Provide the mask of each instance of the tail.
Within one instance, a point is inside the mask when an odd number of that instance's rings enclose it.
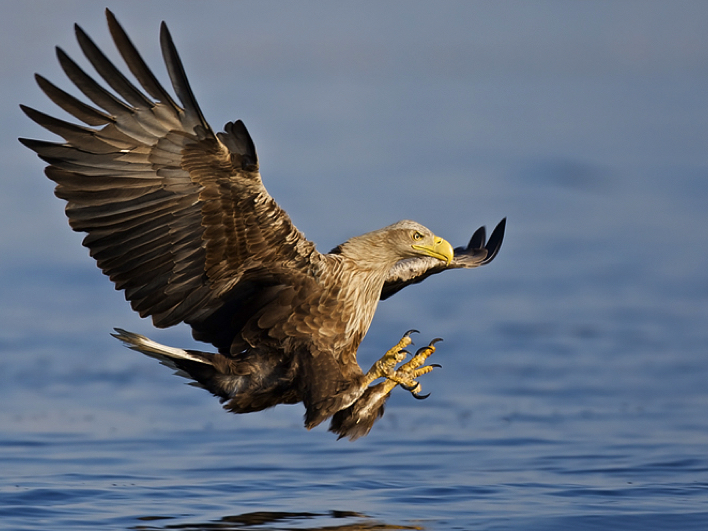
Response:
[[[129,348],[156,359],[162,364],[174,370],[177,375],[191,380],[190,385],[205,389],[220,399],[224,408],[235,413],[244,413],[261,410],[282,403],[294,403],[298,401],[292,391],[282,389],[282,368],[275,365],[265,366],[261,363],[253,364],[238,362],[219,353],[209,353],[166,346],[158,343],[144,336],[116,328],[112,336],[120,340]],[[250,378],[254,371],[258,374],[258,378]]]
[[[214,376],[217,371],[214,365],[214,354],[166,346],[158,343],[144,336],[127,331],[116,327],[111,335],[123,342],[126,347],[156,359],[162,364],[174,370],[176,375],[192,380],[189,384],[207,389],[218,396],[224,396],[219,393],[215,393],[212,387],[207,384]]]

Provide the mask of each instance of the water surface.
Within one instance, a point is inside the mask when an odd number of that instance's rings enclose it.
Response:
[[[157,24],[167,19],[207,117],[215,128],[236,117],[244,118],[258,146],[266,186],[305,233],[325,251],[349,236],[412,217],[460,246],[478,226],[509,216],[507,238],[496,262],[478,271],[448,273],[406,290],[382,304],[359,354],[367,368],[409,328],[419,328],[418,345],[442,335],[435,361],[444,366],[422,380],[429,399],[420,403],[398,389],[370,435],[356,442],[338,441],[322,426],[308,433],[302,426],[302,407],[290,406],[241,417],[224,413],[215,399],[108,337],[113,325],[136,331],[168,344],[191,346],[187,329],[156,331],[136,317],[88,258],[78,236],[70,232],[40,164],[14,137],[49,137],[22,118],[16,106],[22,101],[48,111],[52,106],[31,84],[36,70],[65,86],[51,52],[56,43],[75,54],[70,25],[77,20],[104,46],[107,34],[100,9],[90,2],[55,4],[25,2],[14,5],[15,19],[3,20],[2,137],[3,182],[0,279],[0,528],[17,530],[136,529],[268,529],[693,530],[708,528],[708,160],[705,147],[708,136],[706,10],[703,3],[641,4],[487,4],[449,3],[436,10],[426,3],[341,5],[256,3],[222,4],[129,3],[112,7],[152,63],[157,62]]]

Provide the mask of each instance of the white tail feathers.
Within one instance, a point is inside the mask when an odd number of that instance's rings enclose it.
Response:
[[[208,357],[187,351],[183,349],[162,345],[144,336],[127,331],[119,328],[115,328],[115,333],[111,335],[124,343],[129,348],[133,350],[138,351],[146,355],[157,359],[163,363],[173,368],[178,368],[170,360],[179,359],[192,361],[204,364],[212,365]]]

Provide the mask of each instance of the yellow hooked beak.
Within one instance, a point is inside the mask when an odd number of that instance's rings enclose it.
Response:
[[[413,248],[420,251],[429,256],[445,261],[448,266],[454,257],[454,251],[450,243],[440,237],[434,236],[434,245],[418,244],[411,245]]]

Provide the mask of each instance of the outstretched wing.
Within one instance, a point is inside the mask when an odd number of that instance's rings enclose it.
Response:
[[[43,127],[65,139],[64,143],[19,139],[49,164],[45,174],[57,183],[56,195],[68,202],[66,212],[72,229],[88,233],[83,242],[99,265],[142,316],[151,316],[156,327],[166,327],[185,321],[198,330],[218,310],[240,296],[252,295],[255,285],[273,285],[284,280],[273,276],[285,269],[295,277],[305,275],[317,252],[269,195],[261,181],[255,147],[242,121],[226,124],[224,133],[215,134],[206,122],[190,88],[180,60],[165,23],[161,27],[161,48],[170,78],[180,104],[176,103],[155,77],[110,11],[106,11],[109,29],[119,51],[142,90],[124,76],[77,25],[76,34],[82,50],[100,76],[115,93],[103,88],[61,50],[57,48],[58,59],[67,76],[95,106],[84,103],[37,75],[38,84],[53,102],[87,125],[76,125],[23,106],[24,113]],[[201,339],[214,342],[207,332]]]
[[[466,247],[459,247],[454,249],[454,259],[447,265],[437,259],[429,257],[421,257],[404,260],[399,262],[390,270],[381,293],[381,300],[387,299],[408,285],[421,282],[430,276],[448,269],[463,268],[472,268],[487,264],[493,260],[499,251],[503,240],[506,222],[505,217],[495,228],[487,242],[485,227],[481,227],[474,233]]]

